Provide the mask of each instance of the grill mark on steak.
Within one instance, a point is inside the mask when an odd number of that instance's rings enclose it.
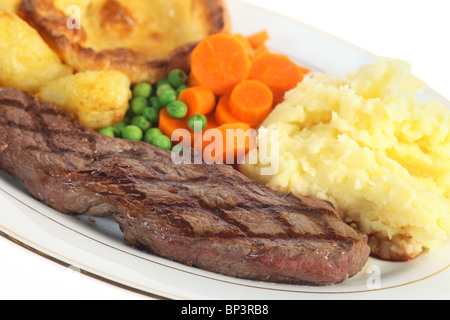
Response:
[[[217,212],[211,214],[212,207],[204,202],[202,198],[196,198],[199,207],[206,209],[205,213],[215,216],[228,224],[236,227],[240,230],[242,234],[246,234],[252,237],[269,238],[275,236],[281,239],[313,237],[317,239],[325,238],[337,241],[342,241],[343,239],[334,233],[332,229],[327,227],[326,220],[321,221],[324,225],[321,225],[329,231],[321,235],[315,235],[295,232],[291,224],[281,217],[277,212],[281,211],[286,212],[294,208],[285,204],[277,205],[275,209],[272,203],[257,203],[257,205],[249,205],[245,203],[239,203],[235,205],[226,204],[217,209],[216,207]],[[247,227],[227,213],[242,210],[249,211],[262,210],[277,223],[283,229],[284,233],[272,234],[255,234]],[[104,182],[105,177],[113,183],[117,183],[123,187],[123,194],[128,194],[136,198],[141,201],[145,201],[145,195],[128,186],[133,186],[133,182],[128,179],[126,175],[110,174],[108,175],[103,172],[95,171],[91,171],[86,174],[94,181]],[[174,193],[178,193],[185,189],[187,185],[197,185],[205,182],[207,179],[196,179],[187,181],[183,181],[183,186],[180,187],[180,182],[172,180],[165,180],[160,177],[152,176],[154,177],[148,177],[133,179],[152,184],[161,184],[161,188],[173,188]],[[308,208],[297,208],[298,214],[306,214],[315,215],[319,218],[329,215],[335,216],[334,212],[321,208],[316,212]],[[164,204],[158,203],[159,207],[167,211],[176,208],[184,208],[187,204],[184,202],[172,202],[169,204]],[[182,229],[189,223],[179,216],[179,219]],[[208,182],[212,184],[219,184],[222,180],[211,178]],[[206,236],[211,235],[206,232]],[[106,195],[109,193],[101,193]]]
[[[52,154],[54,153],[69,154],[69,153],[73,155],[87,160],[92,159],[91,155],[84,154],[77,151],[73,149],[61,147],[53,143],[51,139],[47,139],[45,146],[50,150],[43,150],[41,146],[28,146],[24,148],[24,150],[35,151]],[[48,130],[32,129],[13,123],[7,123],[7,124],[0,122],[0,125],[4,125],[10,128],[14,128],[19,129],[37,134],[42,134],[46,136],[68,136],[69,133],[62,131],[54,131]],[[83,135],[78,135],[79,140],[86,137]]]
[[[95,146],[95,140],[92,135],[84,132],[73,132],[73,130],[61,129],[57,130],[45,125],[43,120],[45,116],[57,116],[66,118],[69,115],[60,108],[37,108],[36,104],[26,105],[23,100],[15,100],[8,98],[10,99],[1,99],[0,104],[7,105],[10,107],[21,109],[25,108],[25,112],[31,115],[32,120],[31,125],[25,125],[11,121],[5,123],[0,121],[0,125],[6,125],[11,128],[19,129],[22,131],[27,131],[36,134],[42,134],[43,137],[49,137],[45,139],[46,146],[51,150],[42,150],[35,146],[28,147],[29,150],[57,153],[69,153],[89,160],[89,157],[81,153],[77,150],[61,147],[54,143],[53,137],[57,136],[61,136],[65,137],[70,136],[74,136],[80,139],[87,139],[91,144],[90,152],[93,153]]]
[[[285,283],[319,285],[339,283],[359,272],[367,260],[369,253],[366,236],[342,222],[333,206],[327,202],[276,192],[248,179],[227,165],[174,165],[170,153],[144,143],[109,138],[83,127],[62,110],[15,89],[0,88],[0,167],[22,180],[33,195],[59,211],[69,214],[83,213],[95,216],[113,215],[124,234],[126,244],[178,262],[226,275],[248,279]]]
[[[223,222],[231,226],[235,226],[237,229],[237,233],[227,233],[227,237],[239,237],[239,236],[263,239],[268,239],[272,238],[285,239],[295,238],[300,239],[304,238],[320,240],[333,240],[339,242],[345,242],[347,239],[336,234],[333,229],[328,226],[324,220],[322,226],[326,230],[323,234],[301,233],[294,231],[291,224],[290,224],[279,216],[273,216],[275,222],[279,223],[279,226],[283,229],[283,233],[270,234],[260,233],[253,233],[246,225],[242,224],[237,220],[228,215],[227,211],[240,210],[240,208],[235,208],[228,210],[218,209],[218,214],[212,214],[208,212],[212,216],[216,216]],[[186,204],[181,203],[179,204],[172,204],[165,206],[159,205],[161,209],[168,211],[178,211],[172,208],[183,208]],[[188,223],[184,218],[178,217],[181,225],[180,228],[183,229]],[[209,232],[202,234],[196,234],[197,237],[208,237],[213,234]]]

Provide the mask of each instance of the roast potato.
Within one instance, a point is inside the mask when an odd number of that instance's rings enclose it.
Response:
[[[1,0],[0,3],[0,10],[6,11],[10,12],[15,13],[21,0]]]
[[[19,8],[20,13],[29,23],[35,27],[65,63],[72,67],[77,71],[98,70],[117,70],[126,74],[133,84],[145,81],[152,83],[167,76],[169,71],[175,68],[180,68],[188,71],[190,62],[190,53],[198,42],[210,34],[230,31],[229,15],[224,0],[154,0],[150,1],[136,0],[23,0]]]
[[[53,103],[71,113],[79,120],[81,124],[92,129],[96,130],[116,124],[122,120],[129,107],[129,100],[132,95],[130,88],[130,82],[127,76],[118,71],[111,70],[109,71],[90,71],[82,72],[50,81],[41,87],[38,96],[41,100]]]
[[[15,14],[7,11],[0,11],[0,85],[6,87],[11,87],[18,88],[31,93],[37,92],[42,84],[50,80],[73,73],[71,68],[63,64],[57,54],[51,50],[38,33],[24,21]]]

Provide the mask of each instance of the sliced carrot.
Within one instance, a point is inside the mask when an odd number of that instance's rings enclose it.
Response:
[[[219,151],[215,153],[215,157],[220,159],[221,157],[225,163],[230,164],[236,164],[238,160],[242,159],[249,151],[256,147],[256,141],[252,131],[249,125],[245,123],[231,123],[218,127],[218,130],[222,132],[224,136],[224,146],[222,156]],[[231,159],[234,163],[229,163]]]
[[[241,34],[238,33],[234,35],[244,46],[250,58],[251,58],[255,55],[255,51],[248,39]]]
[[[191,57],[191,72],[197,85],[206,87],[212,90],[216,96],[231,92],[235,85],[248,77],[249,72],[251,65],[251,61],[243,44],[235,36],[224,34],[216,34],[203,39],[193,51]]]
[[[255,128],[268,116],[272,109],[273,105],[273,94],[270,88],[262,82],[255,80],[244,80],[235,87],[230,96],[229,103],[231,114],[243,122],[248,123],[251,127]]]
[[[159,128],[163,133],[165,135],[172,139],[172,137],[176,131],[176,130],[180,129],[184,129],[189,131],[191,137],[190,141],[181,141],[178,143],[182,143],[187,146],[192,146],[194,139],[194,133],[189,127],[186,119],[175,119],[170,116],[167,111],[167,108],[165,108],[160,111],[159,124]]]
[[[212,130],[205,131],[201,139],[197,139],[194,145],[194,149],[198,152],[203,154],[203,159],[209,163],[218,162],[216,163],[236,164],[238,160],[245,156],[250,150],[256,147],[256,142],[250,127],[247,123],[230,123],[229,124],[223,125]]]
[[[207,124],[205,130],[209,130],[210,129],[219,127],[220,125],[215,118],[215,114],[214,112],[207,115],[206,116],[207,120]]]
[[[298,66],[298,67],[300,71],[303,75],[306,75],[312,71],[312,70],[303,66]]]
[[[187,84],[190,88],[191,87],[197,86],[197,83],[193,74],[191,73],[193,72],[190,72],[188,77]]]
[[[186,118],[188,119],[192,116],[199,114],[206,115],[214,111],[216,104],[216,98],[213,92],[209,89],[205,87],[196,86],[182,90],[179,95],[178,100],[185,103],[188,108],[188,112]]]
[[[274,105],[276,105],[283,101],[285,93],[298,85],[298,83],[302,81],[304,76],[303,73],[299,72],[298,66],[291,60],[287,57],[283,55],[267,52],[256,57],[253,61],[249,76],[249,79],[252,79],[260,81],[268,86],[272,91],[274,98]]]
[[[254,49],[260,46],[261,45],[266,43],[266,41],[270,39],[268,32],[264,30],[255,34],[248,36],[247,39],[251,45]]]
[[[167,108],[163,108],[160,113],[159,124],[159,128],[163,133],[165,135],[172,139],[174,137],[177,139],[183,136],[183,134],[188,134],[189,132],[190,138],[187,142],[180,138],[181,141],[177,141],[177,142],[187,146],[193,147],[196,138],[202,135],[202,133],[195,133],[189,128],[187,118],[181,119],[182,120],[172,118],[168,113]],[[214,113],[209,113],[211,114],[206,115],[207,121],[207,125],[205,130],[213,129],[219,126],[219,125],[215,119]],[[184,129],[188,131],[186,132],[175,132],[179,129]]]
[[[261,55],[262,54],[269,52],[269,51],[266,45],[264,44],[262,44],[260,45],[254,49],[254,53],[253,58],[252,60]]]
[[[224,95],[220,97],[220,98],[215,111],[214,113],[215,117],[215,119],[219,125],[224,125],[224,124],[240,122],[240,120],[232,114],[230,108],[229,103],[230,95]]]

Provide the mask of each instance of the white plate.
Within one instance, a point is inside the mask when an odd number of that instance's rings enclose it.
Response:
[[[31,197],[18,180],[0,171],[0,234],[39,254],[113,284],[153,297],[175,299],[372,299],[386,299],[409,298],[417,299],[436,298],[450,299],[450,241],[437,252],[424,254],[414,261],[406,263],[393,263],[370,259],[365,269],[355,277],[342,284],[328,287],[312,287],[276,284],[248,281],[219,275],[169,261],[125,246],[119,228],[111,219],[103,219],[84,216],[72,217],[59,213]],[[235,32],[250,34],[264,29],[269,31],[272,39],[270,43],[270,49],[283,48],[284,52],[299,63],[318,71],[323,71],[343,77],[349,71],[356,70],[363,64],[372,62],[377,58],[371,54],[303,24],[235,0],[229,0]],[[450,108],[450,103],[428,88],[423,98],[439,97]]]

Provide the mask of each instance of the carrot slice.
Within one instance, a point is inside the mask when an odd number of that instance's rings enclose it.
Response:
[[[234,88],[230,96],[229,103],[231,114],[243,122],[248,123],[251,127],[255,128],[268,116],[272,109],[273,103],[273,94],[270,88],[262,82],[255,80],[244,80]]]
[[[212,130],[205,131],[201,139],[197,139],[194,145],[194,149],[198,152],[203,154],[203,159],[209,163],[217,162],[218,163],[235,164],[251,150],[256,147],[256,142],[248,124],[244,123],[230,123],[218,127]]]
[[[260,81],[268,86],[272,91],[274,98],[274,105],[276,105],[283,101],[285,93],[298,85],[298,83],[302,81],[304,76],[295,63],[287,57],[283,55],[267,52],[256,57],[253,61],[249,76],[249,79],[252,79]]]
[[[194,132],[188,127],[187,119],[175,119],[170,116],[167,111],[167,108],[165,108],[160,111],[159,124],[159,128],[163,133],[165,135],[172,139],[174,132],[179,129],[184,129],[189,131],[191,137],[190,141],[182,141],[183,145],[192,146],[194,139]]]
[[[207,120],[207,124],[205,130],[205,131],[211,129],[219,127],[220,125],[215,118],[215,114],[214,112],[207,115],[206,116]]]
[[[248,123],[252,128],[256,128],[268,116],[272,109],[273,103],[273,95],[271,91],[267,86],[256,80],[245,80],[236,86],[231,95],[225,95],[221,96],[217,105],[215,112],[215,120],[221,125],[240,122]],[[231,100],[233,100],[233,106],[232,104]]]
[[[197,84],[193,74],[191,73],[193,72],[190,72],[188,77],[187,84],[189,87],[193,87],[197,86]]]
[[[261,55],[262,54],[269,52],[269,51],[266,45],[264,44],[262,44],[260,45],[254,49],[254,53],[253,58],[252,60]]]
[[[298,67],[300,71],[300,73],[301,71],[303,75],[306,75],[312,71],[312,70],[303,66],[298,66]]]
[[[225,94],[231,92],[235,85],[248,77],[249,72],[251,65],[251,61],[243,44],[235,36],[224,34],[217,34],[208,37],[201,41],[193,51],[191,57],[191,71],[194,80],[199,86],[203,86],[209,88],[217,95]]]
[[[238,33],[234,35],[244,46],[249,57],[251,58],[254,56],[255,52],[254,48],[253,47],[247,38],[245,37],[241,34]]]
[[[216,98],[213,92],[209,89],[205,87],[193,87],[182,90],[179,95],[178,100],[185,103],[188,107],[188,112],[186,118],[188,119],[192,116],[199,114],[206,115],[214,111],[216,104]]]
[[[254,49],[255,49],[261,45],[266,43],[266,41],[270,39],[268,32],[265,30],[249,36],[247,38],[248,41]]]
[[[215,115],[215,119],[219,125],[224,125],[224,124],[240,122],[240,120],[232,114],[230,108],[229,103],[230,95],[224,95],[219,98],[219,100],[214,115]]]
[[[165,135],[172,139],[173,138],[178,139],[179,137],[181,141],[174,141],[186,146],[193,147],[196,138],[201,137],[202,133],[194,133],[194,131],[189,128],[187,118],[181,119],[182,120],[172,118],[168,113],[167,108],[163,108],[160,113],[159,124],[159,128],[163,133]],[[207,125],[205,130],[213,129],[219,126],[219,125],[215,119],[214,113],[209,113],[211,114],[206,115],[207,121]],[[189,139],[185,142],[182,138],[184,133],[189,134]],[[188,131],[186,132],[180,132],[177,134],[177,129],[183,129]]]
[[[256,147],[256,142],[250,127],[247,123],[231,123],[221,126],[217,129],[223,133],[224,137],[223,153],[220,155],[220,151],[216,151],[214,155],[216,159],[223,159],[223,162],[227,164],[237,164],[237,161],[242,159],[251,150]]]

